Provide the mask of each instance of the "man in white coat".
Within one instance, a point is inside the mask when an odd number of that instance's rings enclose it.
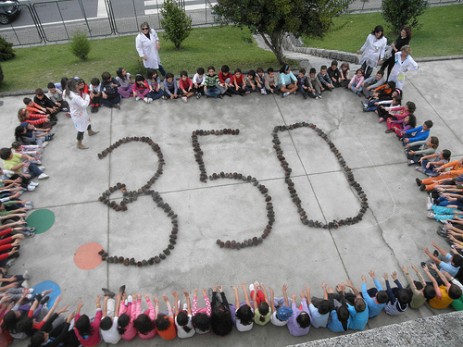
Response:
[[[150,28],[149,24],[147,22],[143,22],[140,27],[141,31],[136,38],[136,49],[140,57],[143,61],[145,68],[153,70],[158,70],[164,76],[167,74],[161,64],[159,55],[158,51],[160,47],[159,39],[157,34],[155,30]]]

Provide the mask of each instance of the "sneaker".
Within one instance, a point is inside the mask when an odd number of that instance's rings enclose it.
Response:
[[[31,238],[35,236],[36,235],[35,232],[27,231],[22,231],[21,233],[27,238]]]
[[[65,112],[68,112],[69,110],[69,109],[65,107],[61,109],[63,110],[61,111]]]
[[[30,275],[26,269],[25,271],[22,276],[24,276],[22,277],[26,280],[29,280],[30,279]]]
[[[93,107],[95,106],[91,107],[91,113],[97,113],[98,111],[98,107]]]
[[[40,185],[39,184],[38,182],[30,181],[29,185],[36,186]]]
[[[45,171],[46,169],[46,167],[42,165],[38,166],[38,167],[41,171]]]
[[[416,167],[415,170],[422,173],[425,173],[424,169],[420,166],[418,167]]]
[[[146,103],[148,103],[148,98],[146,97],[142,100]]]
[[[36,186],[30,185],[28,185],[27,189],[29,192],[33,192],[36,188]]]
[[[428,218],[433,219],[435,218],[435,214],[432,212],[428,212],[427,215]]]
[[[162,100],[167,100],[167,98],[164,94],[162,97]]]
[[[30,232],[35,232],[36,230],[36,228],[34,227],[26,227],[22,230]]]
[[[436,232],[439,236],[446,237],[448,236],[447,230],[442,226],[439,226]]]
[[[30,286],[29,282],[25,279],[21,284],[21,286],[24,288],[28,288],[26,289],[30,288]],[[29,297],[29,295],[33,296],[30,294],[28,294]]]
[[[427,205],[427,210],[430,211],[432,210],[433,203],[431,202],[427,202],[426,207]]]
[[[196,94],[196,99],[200,99],[201,97],[201,93],[199,92],[197,93]]]
[[[416,178],[415,181],[417,185],[417,186],[421,186],[422,185],[422,181],[418,178]]]
[[[378,121],[378,123],[380,123],[384,122],[384,118],[382,117],[380,117]]]
[[[137,96],[136,98],[135,96],[135,101],[139,101],[140,99],[141,98]]]
[[[128,303],[132,303],[133,302],[133,298],[132,295],[128,295],[127,300]]]
[[[321,94],[317,97],[320,99],[322,99],[322,95]]]
[[[267,92],[265,88],[262,88],[261,91],[262,96],[263,95],[267,95]]]
[[[282,94],[282,98],[284,98],[288,96],[289,96],[290,93],[288,92],[286,92]]]
[[[152,98],[148,98],[148,99],[147,103],[150,104],[154,101],[153,100]]]
[[[120,104],[115,104],[114,107],[115,108],[120,110],[121,109]]]
[[[43,148],[45,148],[48,144],[48,142],[44,142],[41,146]]]
[[[408,166],[411,166],[415,164],[415,161],[414,160],[410,160],[408,163]]]
[[[184,97],[183,95],[182,100],[183,101],[186,103],[187,103],[188,99],[185,95]]]
[[[38,178],[39,180],[44,179],[48,179],[49,177],[47,174],[43,173],[39,175]]]

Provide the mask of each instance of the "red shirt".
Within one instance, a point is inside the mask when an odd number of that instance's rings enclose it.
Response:
[[[234,82],[235,81],[238,86],[242,86],[244,82],[244,76],[242,73],[239,77],[235,74],[233,77]]]
[[[168,319],[170,323],[169,327],[165,330],[162,331],[158,330],[158,334],[162,339],[167,340],[172,340],[176,338],[177,336],[177,334],[175,324],[173,318],[169,316]]]
[[[233,83],[233,75],[231,73],[227,73],[226,76],[221,70],[218,74],[219,82],[223,84],[223,82],[224,84],[226,79],[230,79],[230,82],[228,83]]]
[[[188,91],[189,89],[193,87],[193,83],[189,77],[188,76],[186,80],[180,79],[179,82],[179,88],[182,90]]]

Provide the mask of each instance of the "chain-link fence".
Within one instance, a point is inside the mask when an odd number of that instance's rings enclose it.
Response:
[[[85,32],[90,38],[105,37],[133,34],[138,31],[140,23],[147,21],[154,29],[160,29],[161,11],[164,0],[56,0],[35,3],[20,3],[21,15],[13,22],[0,28],[0,35],[16,47],[68,41],[75,32]],[[192,19],[193,26],[210,25],[216,24],[216,18],[213,12],[213,7],[217,0],[177,0],[178,3]],[[357,13],[381,10],[381,0],[356,0],[350,6],[348,12]],[[430,5],[442,5],[462,2],[462,0],[428,0]]]

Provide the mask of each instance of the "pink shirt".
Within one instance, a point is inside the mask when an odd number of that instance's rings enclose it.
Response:
[[[150,299],[146,299],[149,308],[148,313],[149,318],[154,321],[156,314],[154,307]],[[142,334],[138,331],[138,337],[141,339],[149,339],[153,338],[156,334],[156,329],[153,329],[153,330],[146,334]],[[135,309],[136,313],[136,318],[141,312],[141,299],[136,301],[136,305]]]
[[[130,317],[130,321],[128,325],[124,328],[126,329],[124,333],[121,337],[124,340],[129,341],[134,339],[137,334],[137,332],[133,324],[134,320],[136,319],[137,315],[134,308],[132,303],[129,303],[128,306],[121,302],[120,307],[119,314],[119,318],[122,314],[126,314]]]
[[[80,334],[76,328],[74,326],[74,331],[78,339],[82,346],[86,347],[90,347],[97,346],[101,341],[100,333],[100,329],[99,327],[102,316],[102,311],[100,308],[96,310],[96,313],[94,318],[91,322],[91,326],[93,331],[92,335],[91,335],[84,339]],[[78,313],[75,317],[75,321],[76,321],[82,316]]]
[[[193,298],[192,310],[192,314],[193,316],[197,314],[198,313],[204,313],[208,315],[209,317],[211,314],[211,307],[209,299],[207,295],[204,295],[204,299],[206,306],[207,307],[199,308],[197,306],[197,297],[195,294]]]

